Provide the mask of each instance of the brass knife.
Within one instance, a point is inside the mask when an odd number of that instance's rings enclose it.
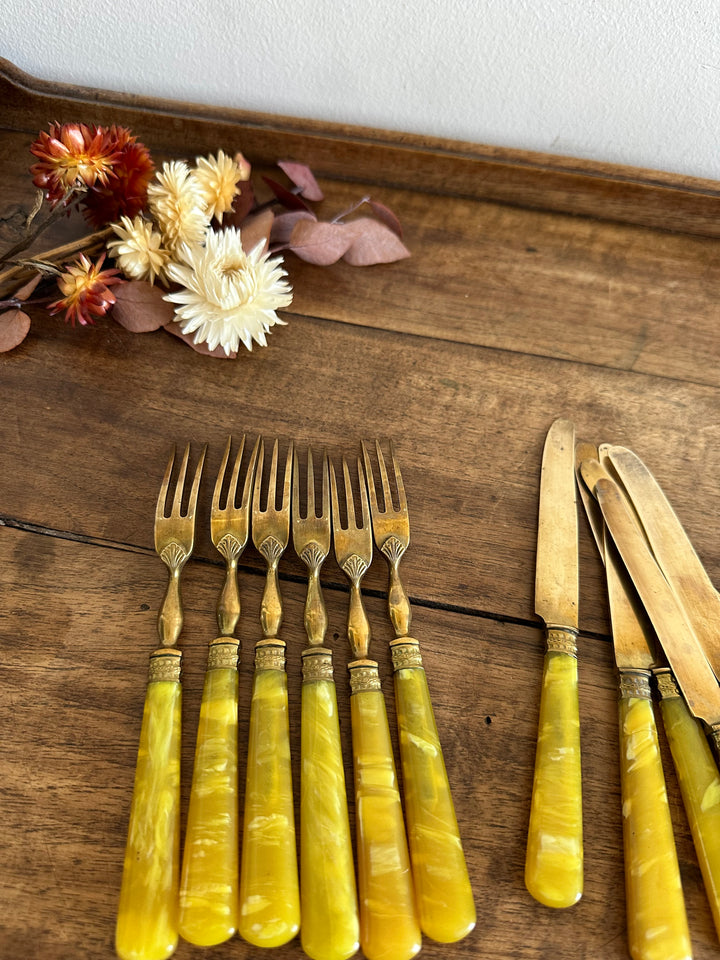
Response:
[[[682,526],[656,480],[638,456],[623,446],[600,447],[601,458],[612,465],[641,522],[657,561],[672,586],[705,650],[713,661],[713,646],[717,647],[720,633],[711,634],[718,604],[716,592]],[[657,671],[662,716],[715,926],[720,937],[720,779],[717,766],[701,726],[690,713],[670,672]]]
[[[703,566],[680,521],[656,480],[639,457],[630,450],[620,446],[608,446],[604,451],[618,475],[640,519],[657,562],[676,594],[716,675],[720,678],[720,597]]]
[[[601,510],[579,474],[578,485],[592,532],[605,565],[615,658],[619,676],[619,708],[620,760],[628,941],[630,955],[634,958],[662,957],[666,960],[681,960],[691,955],[690,937],[652,701],[650,678],[656,660],[649,625],[613,543],[607,535]],[[599,459],[597,447],[583,442],[576,447],[576,467],[584,461]]]
[[[552,423],[545,442],[541,475],[535,587],[535,612],[545,621],[547,646],[544,658],[538,733],[525,870],[525,883],[532,896],[545,905],[558,908],[571,906],[581,898],[583,889],[583,848],[581,770],[577,651],[579,578],[578,569],[578,539],[574,452],[575,429],[572,422],[560,419]]]

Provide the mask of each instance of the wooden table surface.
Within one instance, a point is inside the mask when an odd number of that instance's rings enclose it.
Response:
[[[586,524],[581,517],[580,673],[586,874],[584,898],[570,910],[552,911],[534,902],[524,888],[523,871],[545,639],[532,604],[540,461],[546,430],[557,416],[574,420],[578,438],[629,445],[648,463],[670,496],[714,582],[720,582],[718,478],[720,471],[720,187],[704,181],[515,152],[51,85],[26,77],[4,61],[0,77],[0,242],[5,244],[31,199],[29,143],[52,120],[127,124],[159,158],[241,149],[258,168],[287,156],[311,164],[326,193],[325,210],[334,214],[365,193],[393,208],[403,224],[411,258],[388,266],[317,268],[286,258],[295,298],[267,346],[230,362],[201,356],[164,332],[134,336],[110,320],[76,330],[37,309],[27,341],[0,357],[0,719],[2,734],[0,757],[0,955],[7,960],[110,958],[147,668],[167,572],[153,551],[152,521],[162,472],[173,444],[210,445],[195,555],[185,570],[183,809],[185,815],[207,641],[215,635],[214,611],[223,570],[208,533],[209,494],[227,436],[261,435],[326,447],[333,458],[356,454],[362,437],[394,437],[410,501],[412,539],[403,570],[413,605],[413,634],[420,639],[477,904],[478,926],[454,946],[424,941],[422,956],[441,959],[627,958],[614,668],[602,571]],[[667,783],[696,959],[717,957],[719,946],[662,731]],[[296,792],[299,779],[299,693],[305,570],[290,549],[281,563]],[[322,570],[335,658],[343,742],[351,780],[346,628],[346,578],[330,558]],[[249,547],[242,560],[240,741],[245,734],[263,574],[262,559]],[[393,706],[384,560],[377,557],[363,583],[390,716]],[[178,960],[259,955],[236,939],[207,952],[180,942]],[[296,942],[273,952],[281,960],[303,956]]]

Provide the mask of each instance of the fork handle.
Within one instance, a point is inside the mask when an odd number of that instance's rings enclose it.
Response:
[[[162,648],[151,656],[137,760],[116,928],[116,950],[121,960],[163,960],[174,952],[178,939],[178,898],[179,876],[181,720],[182,689],[180,682],[181,652],[175,649]]]
[[[376,662],[360,659],[349,664],[351,683],[351,715],[357,830],[360,921],[360,940],[363,953],[368,960],[408,960],[421,949],[421,935],[417,914],[407,841],[386,710]]]
[[[346,960],[359,950],[359,925],[354,863],[349,821],[345,778],[338,718],[336,690],[332,675],[332,653],[326,648],[310,647],[302,655],[303,674],[301,713],[300,870],[301,908],[301,939],[303,951],[313,960]]]
[[[283,641],[270,638],[257,643],[250,716],[241,867],[239,932],[244,939],[256,946],[270,948],[287,943],[297,934],[300,924],[300,909],[289,733],[287,682]]]
[[[391,643],[400,752],[403,777],[408,836],[421,930],[430,938],[443,943],[457,942],[475,927],[476,911],[443,755],[434,716],[427,679],[416,640],[404,636]]]
[[[238,798],[237,794],[238,640],[222,635],[210,644],[202,697],[186,829],[180,891],[180,933],[184,939],[198,946],[211,946],[224,942],[236,932],[238,905]]]
[[[546,906],[560,908],[571,906],[580,899],[583,889],[583,847],[580,732],[578,690],[578,664],[576,656],[554,649],[548,649],[544,658],[537,743],[525,869],[525,883],[532,896]],[[548,631],[549,636],[562,631]]]
[[[621,696],[618,703],[620,739],[620,762],[629,953],[635,960],[650,960],[659,956],[666,960],[688,960],[692,954],[679,868],[649,685],[639,674],[635,682],[621,676]]]
[[[680,788],[716,930],[720,933],[720,775],[707,739],[699,723],[690,713],[669,671],[659,671],[657,678],[661,697],[660,708]]]

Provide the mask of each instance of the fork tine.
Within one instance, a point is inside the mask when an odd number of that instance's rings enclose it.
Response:
[[[172,503],[171,516],[179,517],[181,513],[180,514],[185,481],[190,450],[190,444],[188,443],[185,449]]]
[[[367,529],[370,529],[370,512],[368,500],[368,488],[362,462],[358,456],[357,463],[358,475],[360,486],[360,492],[361,510],[362,524],[357,526]]]
[[[161,520],[165,518],[165,514],[168,491],[176,454],[176,450],[174,449],[169,459],[161,485],[158,497],[156,508],[155,522],[156,526]]]
[[[225,448],[221,465],[219,470],[214,489],[211,506],[212,512],[216,512],[219,508],[220,498],[231,447],[232,438],[228,437],[227,443]]]
[[[186,516],[188,520],[194,521],[197,507],[199,489],[202,472],[207,449],[207,445],[205,445],[201,453],[194,475]],[[184,484],[185,470],[189,453],[189,444],[185,454],[182,478]]]
[[[404,484],[398,461],[396,457],[394,444],[391,440],[390,445],[390,451],[394,469],[399,508],[403,512],[407,511],[407,502]]]

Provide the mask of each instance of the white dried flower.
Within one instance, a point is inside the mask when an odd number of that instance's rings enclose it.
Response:
[[[254,341],[265,347],[267,333],[274,324],[284,324],[275,311],[292,303],[292,291],[286,280],[281,258],[270,258],[263,250],[263,243],[258,244],[249,254],[243,250],[240,231],[233,227],[217,232],[208,230],[204,245],[185,246],[180,250],[181,261],[168,264],[168,276],[184,288],[165,295],[164,299],[176,304],[175,311],[184,333],[195,333],[194,343],[206,343],[211,351],[220,345],[228,356],[237,350],[241,341],[250,351]]]

